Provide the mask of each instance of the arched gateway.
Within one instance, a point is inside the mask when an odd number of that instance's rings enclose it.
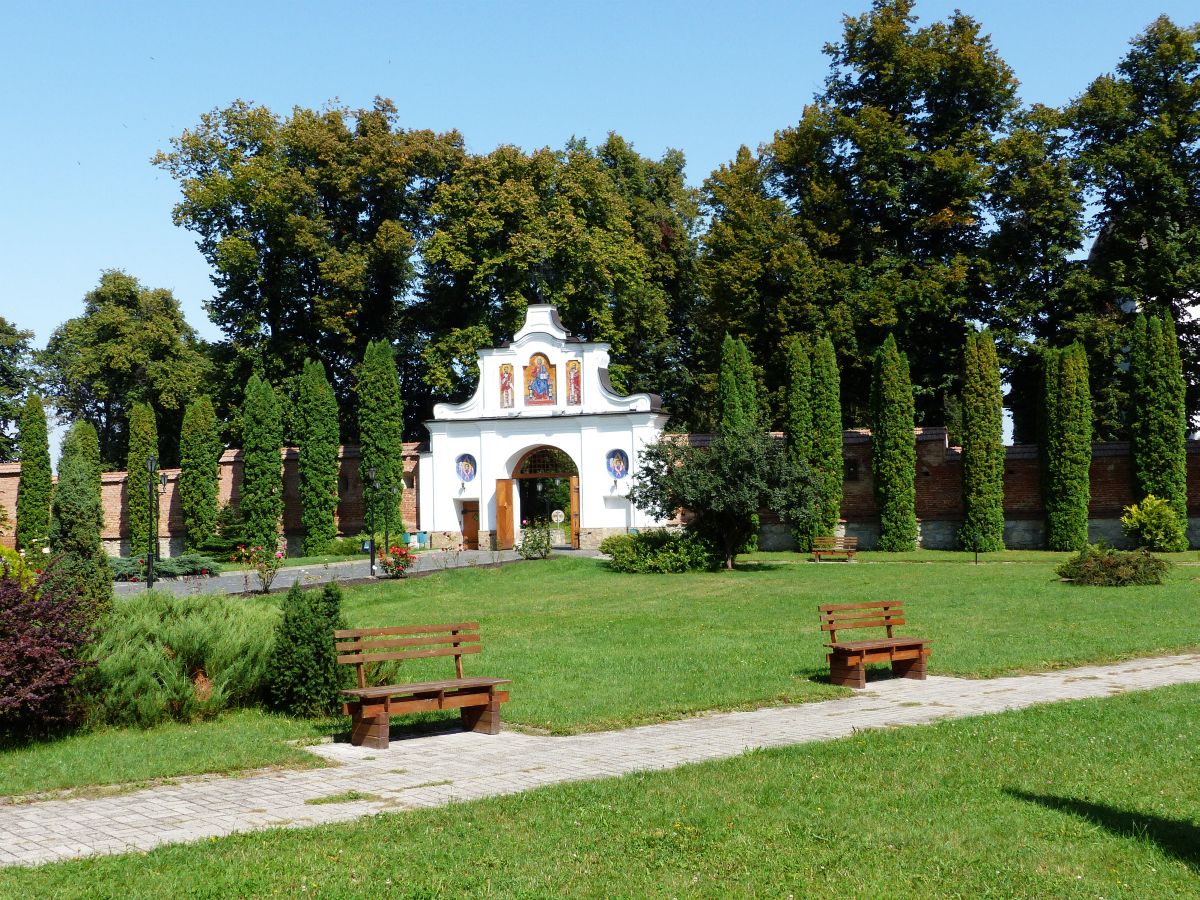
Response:
[[[437,404],[428,427],[431,447],[419,459],[420,521],[435,545],[509,549],[519,540],[522,521],[562,510],[561,541],[576,547],[596,547],[605,536],[660,523],[634,508],[627,499],[630,482],[637,469],[640,448],[659,439],[667,419],[658,396],[651,394],[618,395],[608,381],[609,344],[583,342],[564,329],[553,305],[528,306],[526,321],[510,343],[478,353],[479,384],[473,397],[463,404]]]

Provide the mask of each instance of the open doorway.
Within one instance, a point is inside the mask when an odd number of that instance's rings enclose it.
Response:
[[[543,520],[549,523],[552,546],[559,548],[579,548],[578,470],[566,453],[556,448],[543,446],[531,450],[522,457],[514,469],[513,478],[516,482],[521,522]]]

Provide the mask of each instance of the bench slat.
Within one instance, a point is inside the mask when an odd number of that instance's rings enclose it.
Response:
[[[859,651],[867,649],[897,647],[913,645],[926,645],[932,643],[925,639],[917,637],[900,637],[898,638],[842,642],[837,642],[826,644],[829,649]]]
[[[338,651],[358,651],[369,652],[377,650],[392,649],[402,647],[462,643],[478,643],[482,640],[478,634],[459,634],[445,636],[435,635],[413,638],[391,638],[371,639],[339,642],[334,645]]]
[[[479,622],[460,623],[370,628],[346,629],[334,630],[334,637],[340,639],[390,635],[417,634],[433,632],[466,631],[479,631]]]
[[[818,611],[822,613],[834,611],[868,609],[893,608],[899,611],[903,605],[901,601],[874,601],[872,602],[864,602],[844,604],[823,604],[818,606]]]
[[[823,631],[834,631],[853,628],[894,626],[907,624],[903,617],[890,617],[885,619],[867,620],[857,620],[853,622],[840,621],[823,623],[819,628]]]
[[[359,697],[375,697],[476,687],[486,687],[512,683],[510,679],[483,677],[470,678],[406,684],[398,684],[364,688],[346,689],[341,692],[344,694]]]
[[[454,656],[481,653],[481,646],[477,644],[439,649],[372,653],[360,653],[338,656],[337,663],[354,664],[448,656]]]
[[[900,616],[904,614],[902,609],[897,607],[882,610],[878,609],[861,610],[849,612],[827,613],[820,614],[821,621],[845,621],[850,622],[859,620]]]

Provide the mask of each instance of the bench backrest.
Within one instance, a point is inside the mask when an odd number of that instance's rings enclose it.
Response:
[[[359,689],[366,687],[364,667],[367,663],[447,656],[454,656],[456,677],[463,678],[462,655],[482,652],[477,622],[334,630],[334,635],[338,654],[337,663],[355,665]]]
[[[906,624],[901,601],[877,601],[846,604],[826,604],[818,606],[821,625],[821,630],[830,632],[831,641],[837,642],[836,630],[870,627],[885,627],[888,639],[894,637],[893,626]]]
[[[832,537],[825,536],[814,538],[814,546],[816,549],[851,550],[855,550],[857,546],[858,537],[854,536],[844,536]]]

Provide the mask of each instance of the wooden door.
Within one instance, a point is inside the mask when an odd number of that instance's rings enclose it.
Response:
[[[496,483],[496,528],[495,532],[496,550],[511,550],[514,546],[513,479],[498,479]]]
[[[465,500],[462,504],[462,524],[463,548],[467,550],[479,550],[479,503],[475,500]]]
[[[580,549],[580,510],[579,487],[579,477],[573,474],[570,478],[570,538],[571,548]]]

